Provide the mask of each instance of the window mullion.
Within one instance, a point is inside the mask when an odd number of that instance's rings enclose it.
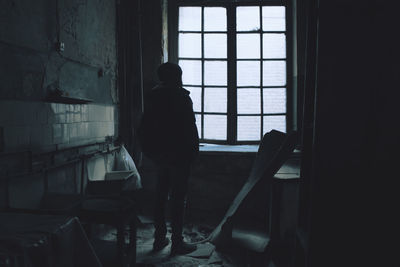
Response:
[[[233,3],[227,6],[227,22],[228,48],[228,91],[228,117],[227,138],[228,144],[235,144],[237,140],[237,103],[236,82],[237,78],[236,71],[236,7]]]
[[[262,11],[262,5],[260,5],[259,10],[260,27],[261,31],[260,32],[260,107],[261,113],[260,120],[261,118],[260,125],[260,140],[262,140],[263,136],[263,131],[264,125],[263,127],[264,121],[263,116],[264,112],[263,107],[264,107],[263,86],[263,30]]]
[[[176,3],[172,2],[173,3],[168,3],[168,14],[175,14],[173,15],[168,15],[168,36],[169,34],[168,42],[167,47],[168,45],[168,61],[171,62],[178,63],[178,45],[179,31],[178,27],[179,21],[179,7]],[[172,38],[170,38],[171,36],[172,34]]]
[[[201,12],[201,70],[202,74],[201,79],[201,86],[202,84],[201,91],[201,126],[202,124],[201,131],[201,138],[204,139],[204,127],[205,129],[204,122],[205,121],[204,118],[205,94],[204,79],[204,7],[202,7]]]
[[[292,14],[293,2],[288,0],[285,4],[286,10],[285,8],[286,14],[285,13],[286,23],[286,34],[285,32],[286,40],[286,82],[287,109],[286,112],[286,131],[288,132],[294,129],[294,124],[298,125],[294,121],[295,115],[293,111],[294,109],[293,103],[294,104],[293,78],[293,31],[292,27],[293,19],[293,12]]]

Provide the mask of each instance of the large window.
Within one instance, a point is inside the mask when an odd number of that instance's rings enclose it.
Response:
[[[288,121],[287,103],[288,81],[287,38],[287,18],[285,5],[275,1],[273,5],[264,5],[263,1],[255,4],[223,3],[219,5],[179,5],[178,12],[178,64],[183,68],[183,86],[191,92],[197,124],[200,136],[203,141],[236,144],[242,143],[257,142],[262,138],[263,134],[273,129],[286,132]]]

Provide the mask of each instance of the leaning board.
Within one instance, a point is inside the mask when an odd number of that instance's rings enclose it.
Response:
[[[228,235],[232,234],[230,225],[231,219],[235,214],[246,198],[253,192],[256,185],[262,180],[267,186],[271,184],[273,176],[290,156],[295,147],[297,137],[297,133],[295,132],[288,134],[273,130],[264,135],[260,145],[249,177],[243,187],[237,195],[220,223],[211,234],[209,238],[212,243],[216,245],[220,245],[225,242],[228,242],[224,229],[228,229]],[[267,195],[271,190],[267,190]]]

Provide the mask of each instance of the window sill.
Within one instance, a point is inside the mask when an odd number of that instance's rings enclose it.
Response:
[[[199,149],[201,154],[216,153],[225,153],[223,154],[232,153],[257,153],[259,146],[260,145],[226,145],[216,144],[200,143],[200,145]],[[293,152],[292,157],[300,157],[301,152],[297,147]]]
[[[200,146],[200,153],[251,153],[257,153],[259,145],[229,145],[211,144],[201,143]]]

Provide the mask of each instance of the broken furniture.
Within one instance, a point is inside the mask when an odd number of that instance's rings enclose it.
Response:
[[[97,166],[90,170],[91,165],[86,164],[92,160],[100,159],[102,155],[114,153],[118,148],[113,149],[97,150],[82,155],[78,158],[59,164],[40,169],[36,172],[44,175],[44,193],[39,208],[13,208],[7,207],[7,211],[11,213],[44,214],[78,216],[83,226],[95,224],[108,224],[118,228],[118,240],[117,245],[118,251],[118,255],[124,255],[124,230],[127,225],[130,229],[130,241],[128,245],[128,250],[130,253],[129,262],[135,263],[136,248],[135,235],[136,235],[135,222],[136,218],[134,204],[128,196],[133,194],[140,184],[140,177],[137,170],[124,172],[120,171],[116,172],[110,171],[108,177],[112,180],[104,181],[99,181],[107,175],[104,159],[102,167]],[[80,183],[76,181],[79,189],[78,193],[65,193],[48,192],[48,172],[68,165],[80,163],[81,169],[81,176]],[[86,183],[86,173],[90,174],[94,181],[87,182],[90,186],[84,190]],[[10,180],[22,175],[20,174],[6,176],[6,183]],[[120,190],[110,190],[102,192],[97,192],[98,188],[109,189],[122,189]],[[129,189],[124,197],[123,189]],[[8,200],[9,195],[5,196]],[[103,186],[99,186],[104,182]]]
[[[100,224],[108,225],[114,227],[117,231],[117,241],[115,266],[130,266],[130,264],[134,264],[136,260],[136,219],[137,221],[135,206],[129,199],[116,197],[104,197],[99,196],[99,197],[88,198],[83,201],[79,216],[81,221],[89,225]],[[125,230],[129,227],[129,240],[127,245],[125,239]]]
[[[88,162],[82,165],[87,167],[88,184],[86,190],[86,196],[82,204],[78,215],[82,222],[86,223],[90,226],[96,224],[104,224],[114,227],[117,231],[117,253],[116,257],[118,266],[128,266],[136,261],[136,222],[137,218],[135,204],[128,194],[123,194],[125,188],[131,194],[136,190],[140,188],[140,177],[137,170],[110,172],[106,172],[104,158],[100,157],[95,157]],[[129,227],[129,241],[126,245],[125,238],[125,230]]]
[[[290,156],[294,150],[297,138],[296,132],[287,134],[273,130],[265,134],[259,147],[251,172],[247,181],[232,203],[221,222],[215,229],[210,236],[211,242],[216,245],[216,248],[221,250],[235,247],[239,247],[256,254],[264,256],[263,261],[268,261],[270,256],[267,250],[271,249],[273,241],[272,238],[275,234],[274,223],[275,218],[271,208],[266,207],[270,214],[267,217],[269,221],[259,224],[240,217],[240,212],[245,206],[247,200],[258,190],[263,190],[263,196],[267,201],[271,199],[271,192],[273,176],[281,167]]]
[[[102,266],[93,249],[78,219],[75,217],[56,215],[42,215],[15,213],[0,213],[0,266],[7,266],[11,267],[24,266],[42,267],[73,266]]]

